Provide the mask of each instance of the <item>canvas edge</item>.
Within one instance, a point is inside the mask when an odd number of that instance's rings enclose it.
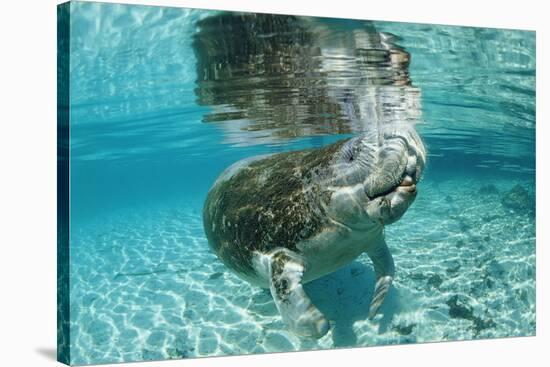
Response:
[[[57,5],[57,361],[70,365],[70,287],[69,232],[69,201],[70,197],[69,188],[70,181],[69,170],[69,125],[70,115],[69,111],[70,65],[70,1]]]

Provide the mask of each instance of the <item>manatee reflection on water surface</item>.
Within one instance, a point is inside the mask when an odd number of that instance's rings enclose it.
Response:
[[[259,144],[312,135],[362,133],[382,124],[416,122],[420,117],[420,90],[410,82],[408,68],[411,55],[396,43],[399,39],[394,35],[378,32],[371,22],[281,15],[224,13],[200,20],[193,44],[197,62],[197,103],[213,109],[202,118],[205,123],[222,123],[226,141],[235,144]]]

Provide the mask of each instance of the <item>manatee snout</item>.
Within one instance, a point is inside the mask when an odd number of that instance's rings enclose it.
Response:
[[[379,146],[377,147],[376,164],[374,168],[367,177],[364,188],[367,195],[371,199],[388,194],[393,191],[404,182],[409,186],[408,184],[412,182],[413,187],[420,179],[425,160],[425,149],[420,139],[415,131],[411,128],[393,131],[383,134],[379,140]]]
[[[416,185],[420,179],[425,165],[425,147],[414,129],[410,128],[401,128],[382,134],[379,144],[376,169],[371,172],[365,181],[364,189],[365,193],[370,200],[366,208],[367,213],[371,219],[386,224],[394,223],[403,215],[414,200],[417,194]]]

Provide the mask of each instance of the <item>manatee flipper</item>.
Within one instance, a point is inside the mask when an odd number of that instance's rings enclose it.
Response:
[[[378,244],[367,251],[367,254],[373,263],[377,280],[372,300],[371,301],[369,309],[369,320],[375,317],[384,300],[385,297],[388,292],[393,280],[394,272],[394,262],[391,254],[384,239],[382,239]]]
[[[305,337],[319,338],[326,334],[330,328],[330,324],[321,312],[314,306],[304,290],[302,284],[302,279],[305,269],[305,263],[300,259],[298,255],[290,250],[282,248],[277,250],[271,254],[270,259],[269,270],[270,290],[276,305],[283,319],[295,333]]]

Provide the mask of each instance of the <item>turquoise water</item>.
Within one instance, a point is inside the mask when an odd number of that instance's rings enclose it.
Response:
[[[72,2],[71,9],[70,78],[70,183],[71,187],[70,278],[70,328],[71,362],[81,364],[194,357],[535,335],[535,37],[534,32],[397,23],[315,19],[276,23],[277,27],[251,29],[238,22],[216,21],[225,14],[210,11]],[[369,258],[365,254],[338,271],[306,285],[306,292],[330,321],[333,329],[320,340],[300,339],[285,328],[268,291],[249,285],[232,273],[210,252],[202,226],[202,204],[216,177],[233,162],[255,155],[323,145],[355,134],[372,125],[387,124],[402,120],[415,124],[428,149],[428,164],[415,202],[400,221],[386,228],[386,238],[397,268],[394,284],[377,318],[367,319],[375,279]]]

